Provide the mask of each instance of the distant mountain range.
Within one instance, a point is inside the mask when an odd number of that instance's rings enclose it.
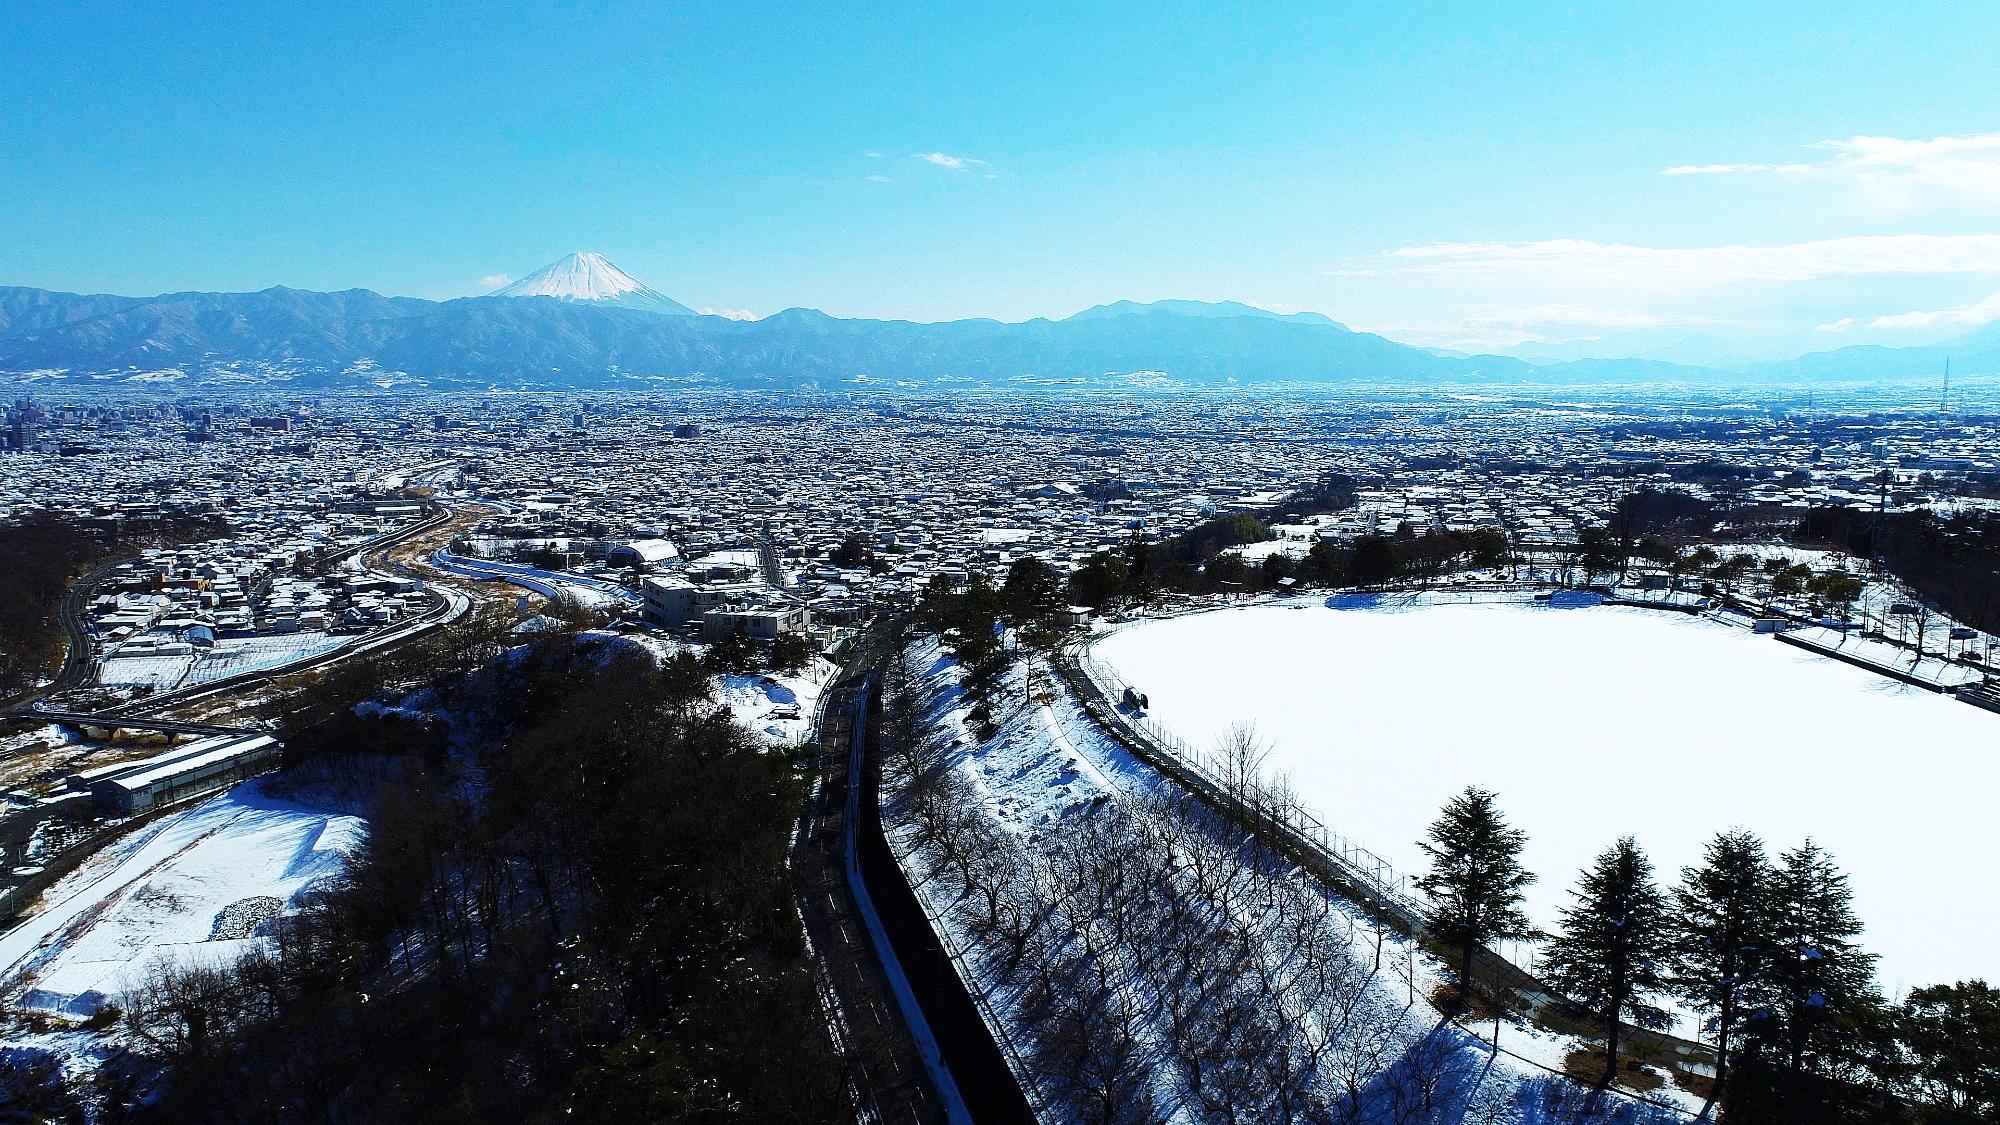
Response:
[[[331,293],[275,288],[253,293],[178,293],[146,298],[73,294],[0,286],[0,372],[48,384],[204,386],[279,383],[305,388],[613,387],[697,379],[731,385],[781,387],[851,383],[1025,383],[1318,384],[1425,385],[1459,382],[1602,383],[1935,378],[1949,355],[1958,374],[2000,373],[2000,328],[1989,328],[1945,348],[1843,348],[1784,361],[1715,369],[1627,358],[1550,361],[1434,352],[1349,329],[1317,313],[1281,314],[1241,304],[1174,301],[1103,304],[1063,320],[914,322],[843,319],[795,308],[752,322],[702,315],[640,283],[597,254],[574,254],[488,296],[438,302],[353,290]]]

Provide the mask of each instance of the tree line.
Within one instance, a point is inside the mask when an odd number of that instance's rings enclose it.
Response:
[[[1632,837],[1619,839],[1582,872],[1556,933],[1548,937],[1541,964],[1544,977],[1606,1041],[1600,1088],[1621,1074],[1624,1027],[1665,1028],[1671,1021],[1660,1001],[1670,997],[1701,1016],[1701,1034],[1715,1051],[1715,1074],[1706,1098],[1733,1122],[1974,1122],[2000,1112],[2000,993],[1979,980],[1915,990],[1897,1006],[1884,999],[1873,983],[1874,956],[1864,952],[1846,878],[1826,851],[1810,840],[1773,858],[1756,834],[1736,829],[1718,834],[1671,888],[1659,885],[1651,862]],[[1527,835],[1504,820],[1493,793],[1471,786],[1448,803],[1420,845],[1431,865],[1416,883],[1430,903],[1431,936],[1454,954],[1460,1008],[1480,989],[1473,953],[1494,941],[1535,936],[1522,906],[1523,891],[1535,878],[1518,862]]]
[[[370,821],[367,841],[345,871],[275,923],[271,942],[232,965],[166,962],[120,1003],[135,1051],[107,1087],[108,1121],[829,1120],[853,1113],[820,1007],[788,878],[789,832],[803,801],[801,762],[746,733],[709,694],[709,670],[690,655],[662,660],[624,641],[559,633],[524,641],[481,619],[441,643],[337,672],[283,707],[278,719],[289,757],[276,791],[358,802]],[[417,709],[356,709],[361,701],[411,699]]]
[[[1275,552],[1254,563],[1228,549],[1271,540],[1276,534],[1256,516],[1239,513],[1207,520],[1188,531],[1156,541],[1137,533],[1117,549],[1100,552],[1085,560],[1070,576],[1067,593],[1074,603],[1099,608],[1152,600],[1163,593],[1194,595],[1230,592],[1261,592],[1289,585],[1329,587],[1378,586],[1407,581],[1431,581],[1464,567],[1497,567],[1511,558],[1504,534],[1490,527],[1463,531],[1417,531],[1404,527],[1389,535],[1361,535],[1348,544],[1319,539],[1300,557]]]
[[[229,526],[220,518],[209,516],[168,516],[146,523],[138,536],[115,544],[105,533],[63,515],[47,511],[34,511],[0,523],[0,696],[28,688],[55,669],[64,639],[57,622],[57,605],[72,582],[89,570],[128,549],[196,541],[226,534]]]
[[[1944,517],[1927,510],[1881,513],[1842,506],[1812,508],[1800,518],[1793,537],[1801,543],[1839,548],[1858,558],[1877,559],[1921,597],[1963,623],[1990,632],[2000,632],[2000,539],[2000,516],[1975,510]]]

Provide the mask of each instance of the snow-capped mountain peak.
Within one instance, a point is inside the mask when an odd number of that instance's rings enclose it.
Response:
[[[617,306],[674,315],[696,315],[693,310],[650,288],[610,262],[602,254],[578,251],[488,295],[494,297],[552,297],[562,300]]]

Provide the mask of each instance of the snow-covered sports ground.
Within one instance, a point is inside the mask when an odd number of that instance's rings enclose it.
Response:
[[[1528,896],[1534,920],[1552,927],[1579,870],[1622,833],[1636,836],[1668,883],[1717,830],[1741,825],[1762,835],[1775,853],[1809,836],[1827,846],[1850,876],[1867,949],[1880,954],[1879,980],[1892,995],[1917,985],[1993,976],[2000,966],[1989,936],[2000,927],[2000,820],[1992,810],[2000,784],[2000,716],[1711,620],[1652,610],[1604,606],[1557,608],[1515,596],[1475,603],[1432,596],[1342,597],[1251,606],[1137,623],[1099,641],[1092,655],[1150,698],[1152,719],[1196,747],[1210,748],[1237,722],[1252,722],[1305,804],[1332,827],[1413,873],[1423,869],[1416,841],[1450,795],[1473,783],[1496,791],[1509,818],[1530,835],[1524,862],[1541,877]]]

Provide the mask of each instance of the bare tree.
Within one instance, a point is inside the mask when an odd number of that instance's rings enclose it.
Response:
[[[154,1053],[180,1065],[210,1057],[235,1047],[238,1034],[250,1022],[252,997],[243,980],[249,964],[223,965],[162,959],[155,961],[136,985],[123,994],[121,1005],[126,1023],[136,1040]]]

